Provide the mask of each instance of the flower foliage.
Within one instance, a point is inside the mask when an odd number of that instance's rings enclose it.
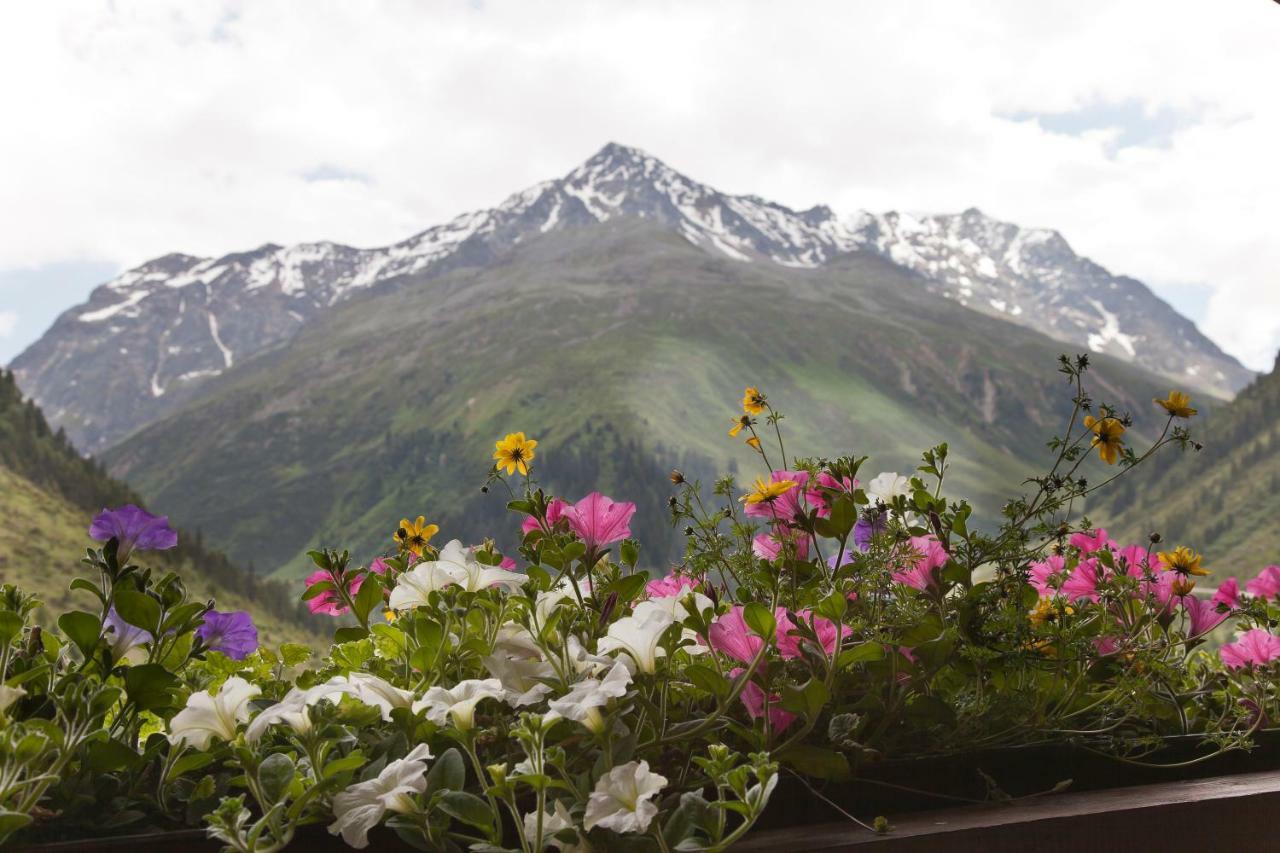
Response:
[[[1241,748],[1280,715],[1280,568],[1208,589],[1201,556],[1189,548],[1121,543],[1075,511],[1089,494],[1168,447],[1194,445],[1182,421],[1195,414],[1184,394],[1159,401],[1164,430],[1145,450],[1134,445],[1136,419],[1088,398],[1084,358],[1061,362],[1075,403],[1066,431],[1048,445],[1055,460],[995,521],[979,522],[966,501],[948,494],[948,447],[930,448],[914,472],[865,475],[866,456],[822,459],[788,456],[775,404],[757,387],[746,388],[734,425],[759,469],[747,488],[728,477],[706,486],[672,472],[671,521],[687,533],[687,549],[673,570],[648,572],[630,532],[635,505],[594,492],[576,500],[549,495],[534,478],[534,440],[514,431],[497,442],[486,485],[504,483],[520,521],[518,543],[431,544],[438,528],[423,516],[403,519],[391,537],[395,549],[361,564],[345,551],[315,549],[303,596],[312,612],[333,620],[333,641],[321,655],[301,646],[262,647],[249,617],[190,600],[180,579],[135,566],[138,553],[174,544],[133,507],[95,518],[87,577],[72,584],[90,605],[62,615],[56,637],[29,625],[36,602],[11,587],[0,588],[0,761],[0,842],[17,832],[44,837],[202,824],[231,851],[279,851],[307,824],[319,824],[357,849],[389,831],[431,850],[724,850],[744,837],[767,807],[784,769],[805,780],[849,778],[866,761],[1058,740],[1124,756],[1149,753],[1166,735],[1200,734],[1207,751]]]

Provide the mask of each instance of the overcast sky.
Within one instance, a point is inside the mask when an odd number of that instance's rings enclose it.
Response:
[[[170,250],[209,255],[275,242],[329,239],[359,245],[387,244],[471,208],[491,206],[519,188],[568,171],[610,139],[644,148],[686,174],[729,192],[754,193],[796,207],[953,212],[973,205],[1004,220],[1059,229],[1076,249],[1111,269],[1140,278],[1196,320],[1223,348],[1256,369],[1269,369],[1280,345],[1280,7],[1272,0],[1096,2],[699,3],[445,2],[118,2],[6,3],[0,13],[0,72],[4,131],[0,135],[0,360],[5,362],[112,273]]]

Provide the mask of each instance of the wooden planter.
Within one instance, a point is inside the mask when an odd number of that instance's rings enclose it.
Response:
[[[1260,738],[1257,748],[1174,769],[1139,768],[1061,744],[1012,748],[912,761],[894,761],[861,767],[857,781],[815,785],[816,794],[794,779],[784,777],[759,827],[733,850],[754,853],[766,851],[863,851],[867,845],[887,845],[893,853],[966,853],[979,850],[983,853],[1142,853],[1212,853],[1227,849],[1280,853],[1280,731]],[[124,853],[202,853],[221,849],[199,829],[166,833],[77,840],[25,847],[32,853]],[[319,825],[303,828],[291,848],[314,853],[339,853],[350,849]],[[1195,758],[1195,739],[1172,739],[1157,759],[1166,763]],[[370,834],[371,851],[411,851],[389,830],[379,829]],[[878,814],[887,817],[892,831],[879,835],[853,823],[841,809],[869,824]],[[1071,784],[1065,793],[1047,793],[1069,778]],[[988,778],[998,787],[994,803]]]

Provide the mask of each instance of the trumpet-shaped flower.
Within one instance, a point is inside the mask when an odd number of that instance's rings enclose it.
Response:
[[[691,617],[686,605],[691,603],[696,611],[700,613],[715,606],[707,596],[695,591],[693,587],[684,587],[685,591],[681,594],[652,597],[637,604],[632,614],[643,621],[652,610],[660,610],[670,615],[674,621],[683,623]]]
[[[674,621],[670,614],[658,607],[642,611],[643,618],[639,615],[628,616],[617,620],[610,625],[606,635],[597,642],[598,653],[605,654],[621,651],[631,656],[640,672],[652,675],[656,670],[656,658],[666,654],[658,643]]]
[[[741,662],[749,664],[764,645],[764,639],[753,632],[745,622],[743,605],[734,605],[730,610],[718,617],[708,630],[708,642],[710,647]],[[785,611],[779,607],[774,618],[785,617]]]
[[[545,660],[531,633],[523,627],[515,623],[506,623],[499,628],[492,654],[483,658],[482,662],[489,674],[500,681],[504,690],[504,699],[511,707],[516,708],[534,704],[547,695],[551,690],[545,680],[554,678],[556,674],[553,666]]]
[[[892,579],[907,586],[923,591],[938,587],[941,582],[937,572],[948,560],[949,556],[938,539],[931,535],[923,537],[912,537],[908,543],[910,550],[915,556],[911,558],[913,562],[910,568],[897,571],[892,574]]]
[[[910,478],[894,472],[882,472],[870,481],[865,490],[867,495],[873,499],[887,505],[892,503],[894,497],[899,495],[909,497],[911,493]]]
[[[1236,578],[1230,577],[1220,583],[1211,599],[1215,605],[1221,604],[1230,610],[1236,609],[1240,603],[1239,585]]]
[[[469,549],[464,548],[457,539],[444,546],[436,560],[420,562],[410,571],[400,576],[390,594],[389,605],[392,610],[402,610],[427,605],[430,593],[451,586],[461,586],[465,591],[474,592],[496,586],[515,593],[527,579],[526,575],[481,564]]]
[[[195,632],[207,648],[221,653],[234,660],[242,660],[258,649],[258,632],[249,613],[242,611],[222,612],[211,610],[204,614],[202,623]]]
[[[659,809],[650,801],[669,783],[665,777],[651,772],[647,761],[633,761],[614,768],[599,779],[589,798],[583,825],[588,831],[598,826],[621,833],[646,831]]]
[[[554,838],[554,835],[564,830],[576,828],[572,818],[562,801],[556,800],[552,812],[544,812],[542,816],[542,831],[543,847],[552,846],[562,851],[583,849],[576,843],[566,844]],[[538,812],[532,812],[524,815],[523,821],[524,833],[534,851],[542,849],[537,846],[538,830]]]
[[[553,528],[562,519],[564,510],[570,504],[559,498],[554,498],[547,503],[545,517],[547,526]],[[522,535],[526,535],[535,530],[540,530],[541,526],[538,519],[532,516],[527,516],[521,524]]]
[[[701,586],[700,581],[690,576],[673,573],[663,578],[648,581],[645,586],[645,592],[650,598],[677,597],[681,596],[688,590],[695,590]]]
[[[1280,598],[1280,566],[1271,565],[1262,570],[1259,575],[1246,584],[1246,590],[1251,596],[1264,599]]]
[[[372,674],[356,671],[345,676],[336,676],[327,683],[334,685],[346,684],[352,688],[354,696],[363,704],[379,708],[384,720],[390,722],[392,708],[411,708],[416,696],[410,691],[398,688],[381,678]]]
[[[326,589],[325,591],[307,600],[308,609],[314,614],[323,614],[337,616],[346,614],[349,609],[334,589]],[[321,569],[311,573],[305,579],[305,583],[308,588],[322,582],[337,583],[329,571]],[[347,577],[346,583],[349,596],[354,600],[364,580],[364,574],[352,574]]]
[[[550,709],[564,718],[580,722],[590,730],[598,734],[604,731],[605,721],[599,710],[611,701],[625,695],[633,675],[626,665],[619,660],[602,679],[588,678],[576,683],[565,696],[549,701]]]
[[[1223,645],[1219,651],[1223,664],[1232,670],[1244,667],[1262,666],[1280,658],[1280,636],[1276,636],[1261,628],[1255,628],[1244,633],[1237,642]]]
[[[261,693],[260,688],[237,676],[226,680],[215,695],[206,690],[191,694],[184,709],[174,716],[170,722],[170,741],[175,745],[189,745],[198,750],[206,750],[213,738],[229,741],[235,738],[239,724],[246,722],[250,714],[250,701]]]
[[[574,579],[568,575],[563,575],[550,589],[539,593],[535,600],[534,612],[539,625],[544,625],[554,611],[563,603],[567,601],[577,602],[579,595],[585,598],[590,595],[592,588],[589,580],[583,578],[576,581],[576,590]]]
[[[881,512],[870,517],[861,513],[854,526],[853,535],[855,546],[864,553],[869,551],[874,537],[884,532],[887,527],[887,513]]]
[[[858,486],[858,482],[846,476],[838,479],[828,472],[824,471],[817,474],[816,483],[811,483],[805,493],[805,498],[810,505],[816,508],[818,515],[825,518],[830,516],[831,507],[828,498],[828,492],[842,493],[850,496]]]
[[[829,656],[833,654],[839,644],[841,629],[837,624],[826,618],[817,616],[807,609],[790,614],[784,612],[777,617],[777,635],[776,644],[780,655],[785,659],[792,659],[800,657],[802,640],[808,639],[799,633],[796,625],[797,621],[814,631],[825,654]]]
[[[443,726],[451,719],[455,728],[464,731],[474,728],[474,715],[477,704],[485,699],[503,700],[505,693],[502,683],[495,678],[481,680],[473,679],[463,681],[451,688],[433,686],[412,706],[415,712],[425,709],[429,720]]]
[[[323,700],[337,702],[343,694],[355,696],[357,691],[351,684],[335,679],[307,689],[293,687],[281,700],[259,712],[251,721],[245,732],[246,743],[255,744],[272,725],[285,724],[300,736],[311,732],[312,725],[308,709]]]
[[[748,681],[744,686],[739,696],[749,715],[754,719],[760,719],[765,715],[766,699],[766,691],[753,681]],[[795,721],[796,715],[783,709],[779,704],[781,697],[771,693],[768,697],[768,716],[770,727],[774,733],[781,733]],[[735,668],[728,673],[732,677],[736,677],[746,670]]]
[[[601,548],[632,536],[629,523],[636,510],[636,505],[631,502],[617,502],[598,492],[593,492],[573,505],[564,507],[561,514],[571,529],[586,545],[589,552],[596,552]]]
[[[114,606],[109,609],[106,619],[103,624],[103,633],[111,649],[113,660],[120,660],[126,658],[129,654],[154,640],[151,633],[126,622],[117,612]]]
[[[1081,561],[1062,585],[1060,591],[1072,601],[1087,600],[1097,603],[1100,598],[1098,590],[1100,584],[1109,578],[1109,573],[1103,565],[1096,559],[1090,558]]]
[[[775,561],[785,554],[791,558],[803,561],[808,558],[809,546],[809,536],[801,531],[778,527],[774,533],[762,533],[755,536],[752,543],[753,553],[759,558],[770,562]]]
[[[427,744],[419,744],[404,757],[388,763],[376,778],[354,784],[333,797],[332,810],[336,820],[327,828],[332,835],[341,834],[345,844],[360,850],[368,845],[368,832],[376,826],[387,812],[407,814],[418,811],[413,796],[425,792],[427,783],[425,773],[428,760],[433,757]]]
[[[1224,606],[1220,607],[1218,602],[1199,598],[1192,595],[1188,595],[1181,598],[1182,606],[1189,619],[1188,636],[1199,636],[1212,630],[1224,621],[1230,614],[1230,609]]]
[[[123,564],[134,550],[168,550],[177,545],[177,533],[169,526],[167,516],[155,516],[132,504],[113,509],[104,509],[93,518],[89,531],[90,537],[99,542],[106,542],[115,537],[118,543],[118,561]]]
[[[1051,596],[1056,593],[1058,584],[1065,566],[1065,559],[1060,555],[1054,554],[1042,561],[1031,564],[1029,571],[1028,582],[1036,589],[1040,596]]]

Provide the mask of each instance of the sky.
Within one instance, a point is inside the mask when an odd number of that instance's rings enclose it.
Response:
[[[757,194],[799,209],[823,202],[837,211],[956,212],[972,206],[1010,222],[1060,230],[1076,250],[1114,271],[1138,277],[1194,320],[1221,347],[1255,369],[1270,369],[1280,345],[1280,177],[1276,140],[1280,138],[1280,4],[1264,1],[1136,0],[941,2],[540,2],[536,0],[151,2],[6,3],[0,13],[0,63],[5,131],[0,137],[0,359],[5,363],[111,274],[170,251],[213,255],[262,245],[328,239],[361,246],[386,244],[570,170],[609,140],[643,148],[684,173],[727,192]]]

